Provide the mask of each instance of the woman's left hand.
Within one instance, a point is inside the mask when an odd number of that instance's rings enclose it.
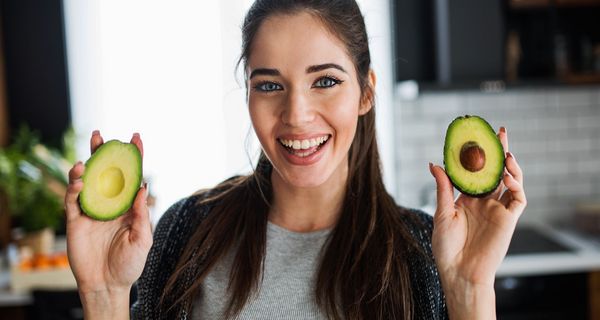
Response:
[[[484,198],[474,198],[461,194],[455,201],[453,187],[443,168],[430,164],[430,171],[436,180],[437,188],[437,208],[434,218],[434,226],[432,238],[433,252],[447,298],[450,291],[461,290],[468,288],[487,288],[492,290],[496,272],[507,252],[518,219],[526,207],[526,198],[523,186],[523,174],[515,158],[508,150],[508,140],[505,128],[501,128],[498,136],[506,152],[505,169],[504,176],[496,191]]]

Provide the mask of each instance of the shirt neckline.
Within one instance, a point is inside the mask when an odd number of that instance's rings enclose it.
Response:
[[[300,232],[292,231],[269,221],[268,222],[267,227],[269,231],[273,232],[276,234],[282,235],[286,237],[301,239],[308,239],[319,238],[327,236],[331,233],[332,228],[329,228],[312,231],[306,232]]]

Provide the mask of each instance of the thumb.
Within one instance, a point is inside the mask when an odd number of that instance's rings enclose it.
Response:
[[[443,215],[446,213],[450,213],[454,212],[454,189],[451,183],[444,170],[440,167],[429,162],[429,168],[431,173],[435,179],[437,187],[437,206],[436,215]]]

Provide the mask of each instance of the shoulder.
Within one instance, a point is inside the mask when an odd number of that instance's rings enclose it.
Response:
[[[157,318],[159,304],[162,293],[170,276],[173,272],[186,245],[191,235],[198,225],[209,213],[214,203],[211,199],[220,192],[218,188],[208,189],[181,199],[169,207],[162,216],[154,231],[153,238],[153,244],[148,255],[143,273],[137,283],[138,298],[131,311],[132,319],[140,319]]]
[[[434,269],[436,268],[434,261],[432,246],[433,220],[432,216],[420,210],[412,208],[398,207],[405,230],[407,231],[415,242],[416,247],[412,247],[410,251],[410,264],[414,265],[417,268],[427,267]]]
[[[163,260],[169,257],[177,259],[187,243],[191,235],[198,226],[207,216],[219,200],[216,200],[223,190],[218,187],[210,189],[202,190],[179,200],[166,210],[160,219],[154,231],[153,240],[153,245],[150,252],[149,260],[157,257]]]
[[[204,189],[197,192],[176,202],[166,210],[157,224],[154,239],[160,241],[162,233],[173,234],[181,234],[178,229],[178,226],[194,227],[206,217],[210,211],[218,201],[217,199],[238,180],[244,177],[238,176],[234,176],[225,180],[215,187],[210,189]]]
[[[431,232],[433,228],[433,217],[429,214],[419,209],[413,208],[397,207],[401,210],[405,212],[405,217],[410,218],[404,221],[408,222],[408,227],[419,229],[423,229],[423,228],[427,231]]]
[[[173,233],[177,234],[177,230],[178,226],[183,227],[183,224],[189,224],[190,220],[196,220],[196,218],[202,218],[209,212],[209,205],[205,204],[201,205],[203,199],[207,197],[208,192],[200,194],[195,194],[181,199],[176,202],[167,209],[162,216],[159,221],[154,232],[155,245],[157,240],[160,241],[163,234],[169,234]]]
[[[439,319],[448,319],[447,311],[438,271],[433,254],[431,240],[433,229],[433,217],[423,211],[416,209],[399,207],[405,225],[409,232],[418,244],[418,248],[417,252],[411,252],[409,256],[409,267],[411,274],[411,283],[413,290],[413,295],[415,306],[416,318]]]
[[[431,238],[433,230],[433,217],[427,213],[421,210],[413,208],[407,208],[398,206],[399,212],[402,212],[402,219],[405,225],[409,232],[420,245],[429,249],[428,252],[430,251],[431,247]]]
[[[153,246],[160,251],[160,247],[171,246],[174,241],[186,243],[190,235],[209,213],[213,207],[219,203],[222,195],[233,186],[245,177],[239,176],[234,176],[225,180],[213,188],[200,190],[195,193],[176,202],[168,209],[165,212],[159,221],[154,232],[154,242]]]

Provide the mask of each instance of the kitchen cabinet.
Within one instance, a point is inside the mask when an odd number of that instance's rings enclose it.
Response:
[[[395,22],[394,32],[395,38],[395,53],[396,77],[398,81],[416,80],[422,84],[431,84],[448,85],[503,78],[503,19],[500,0],[482,0],[478,1],[460,0],[404,0],[394,2]]]
[[[560,229],[544,225],[527,225],[518,227],[514,234],[507,256],[498,270],[495,284],[497,303],[497,312],[499,320],[534,319],[600,319],[600,249],[594,237],[580,233],[573,229]]]
[[[588,279],[589,311],[589,319],[600,319],[600,271],[590,272]]]
[[[404,0],[394,2],[394,59],[397,81],[416,80],[423,89],[466,88],[488,88],[490,84],[500,83],[499,87],[509,86],[568,85],[600,83],[600,0],[483,0],[474,2],[466,0]]]
[[[565,84],[594,83],[600,83],[600,0],[511,0],[506,10],[507,49],[512,46],[514,52],[507,57],[507,63],[517,69],[514,81],[541,78],[549,78]]]
[[[16,131],[24,123],[38,132],[42,143],[58,148],[62,146],[63,135],[71,123],[70,103],[62,0],[37,1],[33,0],[22,0],[20,1],[0,1],[0,27],[2,42],[2,52],[6,90],[8,125],[12,131]]]
[[[9,139],[9,127],[7,106],[6,93],[6,88],[4,66],[3,45],[0,36],[0,148],[8,145]],[[10,241],[10,217],[8,213],[8,203],[5,195],[0,190],[0,251]],[[0,19],[0,34],[2,34],[1,21],[1,16]]]
[[[575,273],[571,274],[558,274],[534,276],[515,276],[501,277],[496,279],[495,287],[497,303],[497,316],[499,320],[519,320],[523,319],[534,320],[591,319],[588,312],[589,308],[588,291],[588,273]]]
[[[9,132],[8,127],[8,115],[6,97],[6,88],[4,66],[4,60],[2,52],[3,52],[2,48],[3,46],[0,40],[0,147],[6,146],[8,143],[8,136]],[[0,28],[0,35],[1,33],[1,26]],[[1,19],[0,21],[0,27],[1,25]]]
[[[495,287],[497,302],[497,315],[499,320],[512,320],[523,319],[534,320],[538,319],[551,320],[573,319],[592,320],[600,319],[600,271],[578,273],[558,274],[535,276],[514,276],[500,277],[496,279]]]

